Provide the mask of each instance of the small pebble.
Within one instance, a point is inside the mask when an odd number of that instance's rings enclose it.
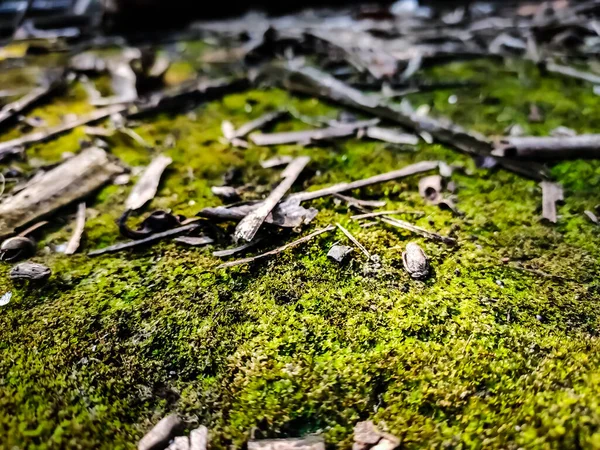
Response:
[[[342,245],[333,245],[327,255],[331,259],[339,263],[344,262],[353,250],[353,248],[348,246]]]
[[[200,426],[190,432],[190,450],[206,450],[208,441],[208,429],[204,426]]]
[[[47,267],[41,264],[25,262],[17,265],[12,269],[9,275],[11,279],[26,279],[36,281],[44,280],[50,277],[52,271]]]
[[[0,299],[0,306],[4,306],[8,304],[10,301],[12,297],[12,292],[9,291],[1,296]]]

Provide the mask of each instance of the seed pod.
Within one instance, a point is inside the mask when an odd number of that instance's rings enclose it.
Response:
[[[41,264],[25,262],[17,265],[11,270],[10,275],[10,279],[26,279],[36,281],[44,280],[50,277],[52,271],[47,267]]]
[[[427,257],[421,248],[414,241],[407,244],[405,252],[402,254],[404,266],[407,271],[413,278],[418,279],[424,278],[428,276],[430,271],[429,264]]]
[[[24,259],[34,255],[35,254],[36,244],[32,239],[24,236],[17,236],[5,240],[0,247],[0,259],[9,262],[16,261],[20,259]]]

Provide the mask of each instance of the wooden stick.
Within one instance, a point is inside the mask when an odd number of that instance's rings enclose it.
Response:
[[[200,225],[197,223],[192,223],[186,225],[151,235],[143,239],[133,240],[89,252],[87,256],[99,256],[108,253],[112,253],[135,247],[141,246],[166,238],[175,236],[195,229]]]
[[[289,249],[297,246],[308,241],[317,236],[335,229],[335,226],[330,225],[323,229],[318,230],[312,233],[297,240],[265,253],[259,255],[238,260],[225,263],[218,266],[218,268],[224,268],[247,264],[261,259],[267,258],[271,256],[277,255]]]
[[[104,119],[114,114],[122,112],[127,109],[127,105],[114,105],[108,107],[96,110],[89,114],[80,117],[73,121],[43,130],[30,133],[8,141],[0,142],[0,161],[4,155],[14,153],[16,148],[26,147],[32,144],[48,140],[73,129],[79,126]]]
[[[68,204],[85,197],[99,188],[106,183],[114,176],[122,172],[123,168],[110,161],[107,153],[101,149],[93,147],[87,149],[33,180],[21,191],[0,203],[0,237],[13,233],[17,229],[37,220]]]
[[[554,63],[548,62],[545,66],[546,70],[550,72],[586,81],[592,83],[596,85],[600,84],[600,76],[592,73],[580,71],[571,67],[567,66],[559,65]]]
[[[411,212],[412,211],[396,210],[389,210],[387,211],[382,211],[367,213],[356,215],[351,216],[351,219],[355,220],[359,220],[376,217],[380,216],[384,216],[400,214],[406,214],[419,215],[421,216],[425,214],[419,211],[415,211]]]
[[[161,177],[164,171],[172,162],[171,158],[163,155],[159,155],[150,163],[132,190],[126,201],[125,206],[127,210],[133,211],[140,208],[149,201],[153,199],[157,192]]]
[[[564,200],[564,195],[562,187],[559,183],[544,181],[540,183],[542,190],[542,217],[552,223],[556,223],[558,218],[557,213],[557,202]]]
[[[256,119],[246,123],[241,126],[233,132],[232,138],[242,138],[244,137],[253,131],[260,129],[273,122],[283,117],[287,114],[287,111],[275,111],[273,112],[267,113]]]
[[[310,130],[287,132],[264,134],[260,133],[250,135],[250,140],[256,145],[261,146],[280,145],[309,142],[351,136],[355,134],[356,130],[363,128],[367,128],[379,122],[376,118],[375,120],[359,121],[352,123],[346,123],[326,128]]]
[[[371,255],[368,251],[350,232],[339,223],[336,223],[336,226],[351,240],[354,245],[358,248],[366,255],[369,260],[373,257]]]
[[[259,206],[238,223],[234,236],[235,241],[239,240],[252,241],[257,232],[264,222],[266,218],[276,205],[280,202],[283,197],[291,187],[310,160],[310,157],[297,157],[286,168],[282,174],[283,180]]]
[[[76,225],[70,240],[67,245],[65,252],[66,255],[71,255],[75,253],[80,246],[81,238],[83,234],[85,226],[86,216],[86,205],[84,201],[78,205]]]
[[[420,235],[429,239],[445,243],[445,244],[454,246],[458,243],[455,239],[438,234],[439,233],[432,232],[423,228],[409,223],[404,221],[389,217],[382,217],[378,219],[390,225],[404,229]]]
[[[290,195],[288,198],[302,202],[340,193],[369,186],[376,184],[394,180],[424,172],[431,171],[437,169],[439,165],[439,161],[423,161],[407,166],[401,169],[348,183],[340,183],[329,187],[314,191],[306,191]]]
[[[276,83],[291,91],[316,96],[355,109],[371,114],[382,119],[391,121],[418,133],[427,132],[437,141],[451,146],[466,153],[477,156],[490,156],[493,149],[492,143],[478,133],[466,130],[447,119],[435,119],[418,115],[414,113],[409,114],[397,107],[368,96],[326,73],[312,67],[296,67],[291,64],[283,66],[270,66],[266,71]],[[525,164],[519,161],[500,159],[496,162],[502,167],[525,176],[535,179],[541,179],[547,176],[541,166],[531,163]]]
[[[499,143],[493,153],[494,155],[503,157],[529,159],[539,161],[569,159],[596,159],[600,158],[600,134],[585,134],[573,136],[562,136],[540,137],[531,136],[521,137],[506,137]]]

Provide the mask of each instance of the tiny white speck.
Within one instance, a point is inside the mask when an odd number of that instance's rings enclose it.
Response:
[[[448,102],[450,104],[456,104],[458,100],[458,97],[455,95],[451,95],[450,97],[449,95]]]

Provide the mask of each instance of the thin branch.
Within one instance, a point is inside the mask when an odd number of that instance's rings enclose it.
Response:
[[[368,251],[350,232],[339,223],[336,223],[336,226],[352,241],[354,245],[358,248],[366,255],[369,260],[373,257],[371,255]]]
[[[420,235],[429,239],[440,242],[453,246],[457,244],[457,241],[453,238],[447,237],[434,232],[432,232],[423,228],[409,223],[404,221],[389,217],[382,217],[378,219],[390,225],[401,228]]]
[[[302,202],[319,198],[369,186],[376,184],[394,180],[421,173],[431,171],[437,169],[439,165],[439,161],[423,161],[407,166],[401,169],[348,183],[342,183],[318,190],[301,192],[291,195],[287,198]]]
[[[238,223],[234,236],[236,241],[241,239],[249,242],[252,240],[267,217],[291,187],[310,160],[310,157],[297,157],[286,168],[282,174],[283,180],[259,206]]]
[[[331,225],[323,229],[318,230],[312,233],[297,240],[265,253],[259,255],[238,260],[225,263],[218,266],[218,268],[224,268],[247,264],[252,262],[273,256],[277,255],[291,248],[293,248],[306,242],[317,236],[335,229],[335,226]]]
[[[83,234],[85,226],[86,216],[86,206],[85,202],[81,202],[78,206],[76,221],[76,225],[70,240],[67,245],[65,252],[66,255],[71,255],[75,253],[80,246],[81,238]]]
[[[128,249],[142,246],[170,237],[176,236],[195,229],[200,225],[197,223],[192,223],[187,225],[186,225],[158,233],[152,235],[143,239],[129,241],[89,252],[87,256],[97,256],[109,253],[112,253]]]

